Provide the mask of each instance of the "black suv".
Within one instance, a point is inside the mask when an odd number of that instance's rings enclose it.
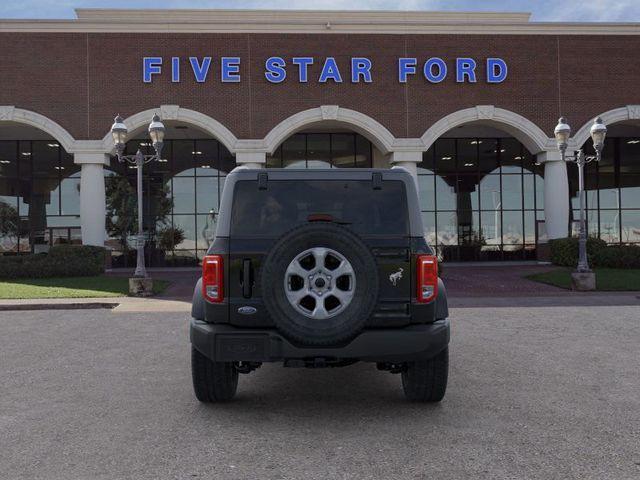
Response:
[[[379,369],[402,374],[402,384],[408,400],[438,402],[445,394],[448,372],[448,347],[450,332],[446,292],[438,276],[436,255],[425,241],[415,182],[405,169],[258,170],[239,167],[226,177],[215,238],[203,261],[203,273],[194,292],[190,333],[192,348],[192,375],[196,397],[203,402],[229,401],[236,393],[239,373],[249,373],[265,362],[281,362],[290,367],[339,367],[360,361],[375,362]]]

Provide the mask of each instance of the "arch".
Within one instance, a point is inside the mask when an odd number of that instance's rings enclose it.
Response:
[[[163,105],[158,108],[146,110],[135,114],[125,119],[124,122],[130,132],[148,125],[153,115],[158,113],[163,121],[177,121],[189,124],[198,128],[210,134],[217,140],[221,142],[231,153],[235,154],[237,138],[232,132],[221,123],[213,118],[202,113],[175,105]],[[102,141],[103,149],[107,154],[113,154],[115,150],[110,132],[107,132]]]
[[[446,116],[435,123],[422,135],[421,139],[427,150],[440,137],[453,128],[472,122],[480,122],[495,126],[510,134],[517,139],[533,154],[546,150],[554,148],[554,140],[550,138],[535,124],[526,118],[516,113],[489,105],[483,105],[456,111]]]
[[[0,122],[15,122],[31,126],[39,129],[52,136],[68,153],[72,153],[74,149],[75,140],[70,133],[56,122],[47,117],[35,112],[11,106],[0,106]]]
[[[610,110],[598,115],[602,119],[604,124],[608,126],[617,123],[629,120],[640,120],[640,105],[628,105],[626,106]],[[574,149],[580,149],[590,137],[590,130],[595,117],[584,124],[575,134],[572,139],[574,143]]]
[[[273,153],[278,147],[283,142],[289,137],[307,126],[321,122],[341,124],[366,137],[384,154],[392,151],[395,138],[387,128],[372,118],[362,113],[335,105],[324,105],[319,107],[301,111],[285,119],[278,124],[264,137],[263,142],[268,153]]]

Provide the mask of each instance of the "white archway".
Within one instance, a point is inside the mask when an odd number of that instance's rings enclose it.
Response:
[[[179,121],[196,127],[210,134],[217,140],[221,142],[231,153],[235,153],[237,140],[236,136],[226,127],[221,123],[213,118],[199,112],[175,105],[163,105],[155,109],[149,109],[135,114],[125,119],[124,122],[130,132],[142,127],[146,127],[149,123],[154,114],[158,113],[163,121]],[[108,154],[113,154],[115,151],[112,138],[111,133],[107,132],[102,141],[103,151]]]
[[[630,120],[640,120],[640,105],[626,105],[628,106],[613,109],[598,115],[603,121],[604,124],[608,126],[617,123]],[[580,149],[590,137],[590,130],[593,123],[594,117],[584,124],[575,134],[572,139],[574,149]]]
[[[273,153],[279,145],[292,135],[308,126],[322,122],[343,125],[368,138],[384,155],[393,150],[395,138],[387,128],[372,118],[362,113],[335,105],[324,105],[319,107],[302,111],[285,119],[275,126],[263,139],[263,143],[268,153]]]
[[[37,128],[50,135],[69,153],[73,153],[75,140],[69,132],[53,120],[38,113],[13,106],[0,106],[0,123],[5,122],[13,122],[31,126]]]
[[[490,105],[482,105],[457,111],[450,114],[437,121],[422,135],[421,139],[427,149],[431,147],[436,140],[453,128],[472,122],[479,122],[495,126],[505,131],[517,139],[533,154],[555,147],[553,139],[548,137],[543,130],[526,118],[516,113]]]

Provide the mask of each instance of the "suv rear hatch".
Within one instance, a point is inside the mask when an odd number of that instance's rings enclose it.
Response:
[[[260,267],[264,257],[277,239],[294,227],[308,222],[331,221],[350,228],[362,238],[375,256],[379,273],[379,301],[368,326],[400,326],[410,323],[410,304],[412,295],[411,242],[405,184],[400,180],[383,180],[380,172],[371,172],[368,180],[341,178],[334,170],[328,180],[308,175],[299,179],[270,179],[268,173],[260,173],[257,180],[239,180],[235,186],[230,229],[228,294],[230,323],[241,326],[265,326],[271,323],[261,302]]]

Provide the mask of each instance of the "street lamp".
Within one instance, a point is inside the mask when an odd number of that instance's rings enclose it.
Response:
[[[563,161],[568,161],[576,163],[578,167],[579,190],[580,212],[579,241],[579,258],[576,273],[591,273],[588,263],[586,244],[587,244],[587,235],[585,215],[584,167],[587,164],[593,161],[599,162],[604,145],[607,129],[600,117],[595,119],[590,131],[596,156],[586,156],[581,148],[573,154],[566,154],[568,146],[571,130],[565,118],[560,118],[554,132],[558,147],[561,153]]]
[[[155,152],[153,155],[144,155],[139,148],[135,155],[125,155],[124,152],[128,130],[121,116],[117,115],[111,128],[111,132],[116,150],[116,154],[119,162],[126,162],[134,165],[137,170],[137,195],[138,217],[138,234],[136,238],[137,260],[134,277],[141,278],[146,278],[147,274],[145,266],[144,253],[143,212],[143,194],[142,173],[143,165],[148,162],[161,159],[161,154],[165,132],[165,128],[158,115],[154,114],[148,130]]]

